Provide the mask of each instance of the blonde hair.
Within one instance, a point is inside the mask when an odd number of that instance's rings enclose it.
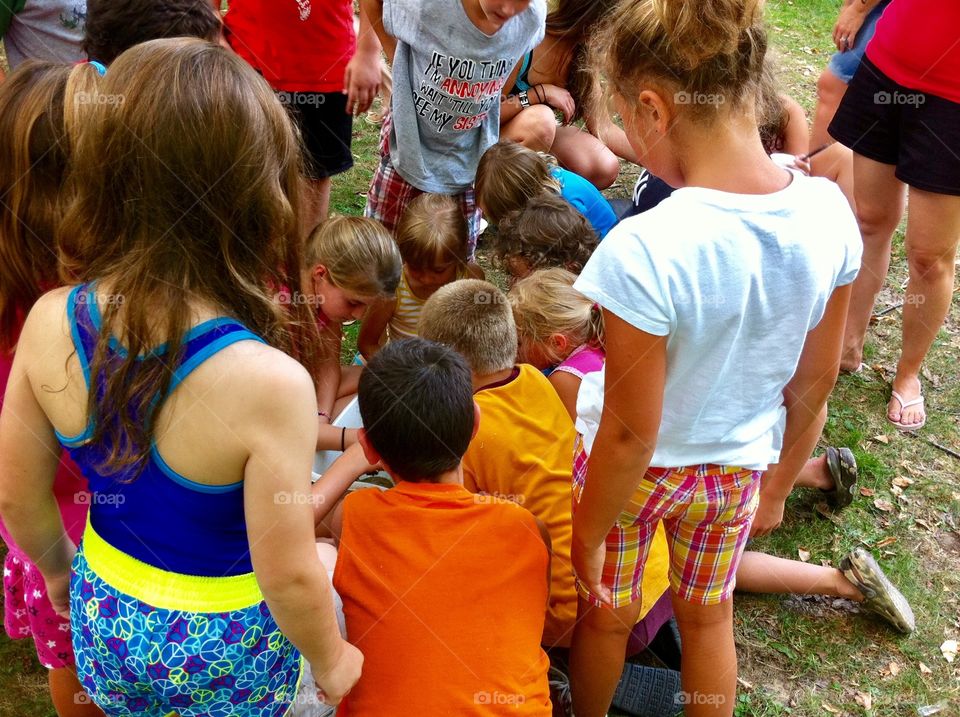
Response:
[[[636,103],[639,89],[654,83],[673,93],[678,111],[695,120],[708,123],[752,101],[761,75],[767,40],[762,20],[763,0],[623,0],[606,19],[602,29],[593,34],[594,66],[600,68],[612,85],[611,89],[628,103]]]
[[[395,243],[387,230],[378,222],[369,218],[353,216],[333,216],[321,223],[309,236],[306,247],[307,266],[311,268],[321,264],[326,268],[328,278],[335,287],[366,296],[392,296],[399,282],[401,267],[401,258]]]
[[[562,268],[540,269],[515,283],[507,294],[512,310],[521,345],[539,345],[551,364],[559,363],[577,348],[585,344],[603,348],[604,330],[601,308],[573,287],[577,276]],[[568,339],[569,350],[561,355],[553,346],[550,337],[558,333]]]
[[[458,202],[451,196],[426,193],[418,196],[407,206],[396,229],[396,244],[404,263],[416,269],[423,269],[452,260],[462,264],[467,262],[469,247],[469,233],[466,220]]]
[[[419,333],[421,337],[449,346],[465,357],[475,375],[488,375],[510,368],[515,364],[517,349],[517,334],[512,313],[507,298],[500,289],[488,282],[474,279],[463,279],[440,287],[425,303],[420,316]]]
[[[545,156],[510,140],[502,140],[486,150],[479,163],[475,180],[475,191],[478,205],[483,206],[486,218],[493,224],[499,224],[508,213],[523,208],[529,200],[545,192],[560,194],[561,184],[551,173],[551,164]]]

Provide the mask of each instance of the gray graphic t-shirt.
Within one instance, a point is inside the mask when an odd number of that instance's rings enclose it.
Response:
[[[392,105],[393,127],[390,138],[390,152],[392,165],[406,181],[423,191],[448,194],[461,193],[473,183],[478,162],[484,151],[498,140],[500,100],[505,82],[518,59],[543,40],[546,11],[545,0],[533,0],[526,10],[510,19],[493,35],[486,35],[472,23],[462,5],[462,0],[385,0],[383,14],[384,29],[398,41],[393,65],[394,81]]]
[[[86,12],[86,0],[26,0],[22,9],[15,13],[3,38],[4,46],[10,67],[14,68],[26,59],[38,59],[70,63],[85,59],[80,47],[83,35]]]

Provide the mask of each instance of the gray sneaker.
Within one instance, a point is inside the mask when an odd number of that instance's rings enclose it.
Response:
[[[886,576],[872,555],[859,546],[841,560],[840,569],[846,578],[851,581],[866,598],[861,604],[864,609],[877,614],[903,633],[912,633],[915,628],[915,620],[913,612],[907,600]]]

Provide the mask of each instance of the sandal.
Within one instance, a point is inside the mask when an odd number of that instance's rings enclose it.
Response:
[[[824,490],[825,498],[831,507],[838,510],[850,505],[855,495],[855,487],[858,475],[858,467],[853,453],[848,447],[827,447],[826,452],[826,464],[834,483],[834,488],[830,490]]]
[[[915,628],[915,620],[913,612],[908,602],[901,592],[894,586],[884,573],[872,555],[862,548],[856,548],[841,560],[839,568],[847,579],[865,596],[865,601],[859,604],[866,610],[877,614],[903,633],[912,633]]]
[[[891,390],[891,401],[896,400],[900,405],[901,418],[904,409],[916,406],[923,407],[924,401],[924,397],[922,393],[916,398],[907,402],[896,390]],[[923,419],[919,423],[913,424],[907,424],[897,421],[892,420],[889,416],[889,409],[888,407],[887,420],[902,432],[910,432],[917,431],[925,425],[926,419],[926,414],[924,409]]]

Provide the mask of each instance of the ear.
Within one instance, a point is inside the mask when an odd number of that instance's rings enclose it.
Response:
[[[569,347],[569,340],[567,336],[559,333],[555,333],[550,336],[549,340],[552,347],[559,353],[563,354]]]
[[[327,273],[326,267],[322,264],[316,264],[311,271],[311,276],[315,279],[319,280],[325,277]]]
[[[644,89],[638,97],[638,107],[637,111],[643,113],[650,123],[653,130],[662,135],[666,134],[672,123],[675,114],[674,103],[667,98],[659,89]]]
[[[360,428],[358,432],[358,441],[362,448],[366,459],[372,466],[382,462],[382,458],[373,446],[364,428]]]
[[[474,409],[474,424],[472,433],[471,440],[475,437],[479,429],[481,418],[481,410],[478,403],[474,399],[473,403]]]

